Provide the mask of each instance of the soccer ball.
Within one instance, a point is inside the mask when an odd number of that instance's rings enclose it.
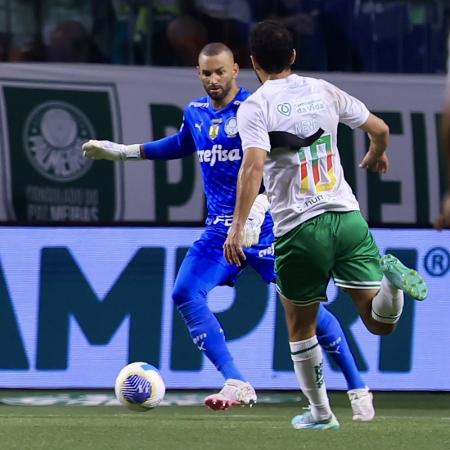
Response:
[[[144,362],[137,362],[126,365],[119,373],[115,382],[115,394],[119,402],[131,410],[143,412],[155,407],[163,400],[165,393],[165,384],[158,370],[153,366]]]

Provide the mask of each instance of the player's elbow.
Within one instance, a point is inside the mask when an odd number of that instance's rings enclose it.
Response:
[[[378,117],[373,114],[370,114],[368,119],[365,124],[361,127],[368,135],[371,141],[377,145],[385,147],[388,145],[389,139],[389,135],[390,131],[388,125],[382,119]]]

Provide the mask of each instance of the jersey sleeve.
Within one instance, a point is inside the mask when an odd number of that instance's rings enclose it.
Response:
[[[251,147],[259,148],[270,152],[271,148],[267,125],[260,105],[253,99],[249,98],[241,104],[237,112],[237,118],[238,130],[242,144],[243,151]]]
[[[363,102],[335,86],[330,83],[324,81],[325,84],[335,101],[339,118],[339,121],[354,129],[364,124],[368,119],[370,112]]]
[[[154,141],[144,143],[143,147],[145,158],[154,160],[159,159],[169,160],[183,158],[193,153],[196,149],[194,141],[189,126],[186,124],[185,113],[179,132],[173,135]]]

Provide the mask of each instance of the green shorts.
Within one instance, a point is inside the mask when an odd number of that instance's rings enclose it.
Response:
[[[330,212],[324,213],[301,224],[286,234],[277,239],[275,246],[277,281],[277,291],[295,304],[304,306],[321,301],[327,301],[326,291],[329,280],[332,275],[337,286],[356,289],[379,289],[382,277],[382,273],[379,263],[380,254],[366,223],[359,210],[349,212]]]

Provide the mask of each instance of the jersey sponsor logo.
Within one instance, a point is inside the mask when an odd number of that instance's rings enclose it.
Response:
[[[230,117],[226,122],[224,128],[227,137],[235,137],[238,133],[237,121],[236,117]]]
[[[258,257],[262,257],[266,256],[273,255],[275,254],[274,245],[275,244],[271,244],[270,246],[263,249],[258,252]]]
[[[203,102],[190,102],[189,105],[190,106],[197,108],[208,108],[208,106],[209,106],[207,102],[201,103]]]
[[[70,104],[60,101],[48,101],[37,106],[29,115],[24,126],[23,139],[26,154],[31,164],[42,176],[53,181],[62,182],[67,182],[79,179],[90,169],[92,162],[82,156],[79,150],[84,142],[90,137],[95,135],[93,125],[81,110]]]
[[[287,117],[291,115],[292,109],[291,105],[288,103],[284,102],[277,105],[276,108],[279,113]]]
[[[311,100],[309,101],[296,103],[295,105],[295,109],[298,114],[305,114],[312,113],[325,110],[325,106],[322,100]]]
[[[308,208],[319,202],[320,202],[325,199],[324,195],[320,194],[318,195],[313,197],[307,200],[304,205],[305,208]]]
[[[223,223],[225,227],[230,227],[232,224],[233,219],[233,215],[217,215],[219,216],[208,217],[206,220],[206,225],[215,225],[219,223]]]
[[[197,152],[200,163],[208,163],[212,168],[217,162],[238,161],[242,159],[240,149],[223,149],[221,144],[215,144],[210,151],[209,149],[203,150],[198,150]]]

